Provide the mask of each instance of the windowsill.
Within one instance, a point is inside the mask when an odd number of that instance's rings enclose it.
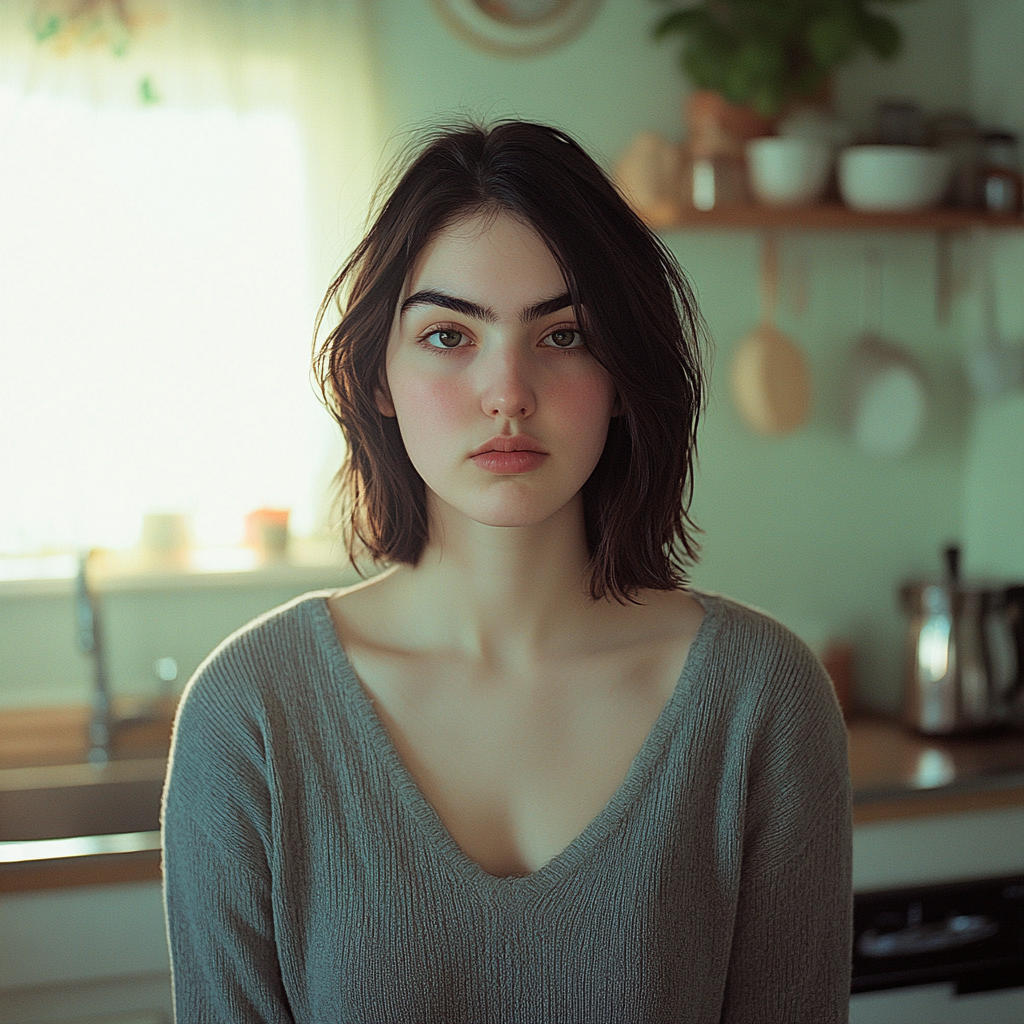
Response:
[[[298,586],[312,588],[349,585],[361,578],[349,563],[339,543],[330,540],[292,538],[285,556],[265,557],[253,549],[240,546],[191,550],[183,557],[164,558],[144,555],[136,550],[102,551],[90,561],[90,587],[100,593],[266,586]],[[0,558],[0,600],[27,597],[72,595],[75,589],[79,561],[75,555],[56,555],[33,558]],[[372,568],[365,570],[369,575],[378,571]]]

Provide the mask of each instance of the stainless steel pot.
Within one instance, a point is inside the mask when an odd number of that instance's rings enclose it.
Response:
[[[900,588],[900,598],[909,619],[904,700],[904,721],[918,732],[930,735],[962,734],[1002,726],[1024,728],[1024,584],[992,587],[965,587],[959,575],[960,548],[946,548],[947,578],[942,582],[912,582]]]

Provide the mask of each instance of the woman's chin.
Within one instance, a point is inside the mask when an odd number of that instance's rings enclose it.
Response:
[[[548,508],[542,510],[535,507],[507,507],[469,510],[465,513],[466,517],[479,525],[498,528],[529,528],[541,526],[551,518],[556,512]]]
[[[539,495],[514,495],[506,494],[501,496],[493,495],[484,500],[455,504],[438,497],[437,511],[446,527],[453,525],[459,518],[483,526],[497,528],[520,528],[525,529],[539,527],[563,513],[576,514],[570,510],[577,503],[573,497],[567,502],[551,502],[550,497],[546,500],[538,500]]]

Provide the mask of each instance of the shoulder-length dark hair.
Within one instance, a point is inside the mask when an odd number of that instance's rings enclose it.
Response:
[[[315,353],[314,368],[326,405],[346,436],[347,452],[337,477],[342,525],[352,562],[365,551],[377,562],[417,564],[428,538],[425,485],[406,454],[396,419],[379,413],[374,394],[385,378],[385,355],[399,296],[415,259],[436,233],[460,219],[478,213],[509,213],[529,225],[544,239],[559,266],[591,352],[610,374],[617,392],[619,413],[611,421],[605,449],[583,492],[591,597],[632,601],[640,589],[672,590],[686,586],[686,566],[697,559],[696,528],[689,515],[696,450],[696,432],[706,388],[702,356],[705,330],[686,277],[663,242],[640,220],[599,167],[574,140],[555,128],[509,119],[487,127],[467,123],[436,129],[384,199],[368,232],[331,285],[317,317],[317,333],[331,301],[338,303],[342,318]]]

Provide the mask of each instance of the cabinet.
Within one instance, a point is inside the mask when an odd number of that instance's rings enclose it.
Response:
[[[928,902],[935,892],[948,893],[957,914],[981,914],[975,920],[995,920],[1010,927],[1008,943],[995,951],[1003,954],[1012,949],[1015,901],[1004,888],[1004,901],[996,906],[978,901],[979,890],[990,891],[994,887],[972,885],[966,880],[1018,876],[1024,871],[1024,805],[933,817],[880,821],[854,826],[854,892],[888,891],[874,906],[906,909],[908,923],[912,914],[936,924],[936,904]],[[850,1002],[850,1024],[949,1024],[984,1021],[994,1024],[1015,1024],[1024,1018],[1024,989],[986,975],[984,958],[994,955],[992,946],[964,948],[890,961],[888,986],[875,991],[856,991]],[[909,959],[917,971],[933,970],[932,981],[921,983],[899,977],[898,968],[906,968]],[[861,928],[880,917],[871,918],[872,897],[863,897]],[[979,988],[968,984],[960,995],[959,978],[981,978]],[[917,888],[923,885],[958,882],[931,890]]]
[[[38,1021],[116,1021],[120,1024],[167,1024],[171,1018],[170,976],[160,881],[149,881],[11,893],[0,896],[0,947],[5,951],[0,964],[0,1018],[7,1024],[26,1024]]]
[[[1019,805],[916,818],[905,818],[856,824],[854,830],[854,890],[866,892],[896,887],[1024,873],[1024,806]]]

